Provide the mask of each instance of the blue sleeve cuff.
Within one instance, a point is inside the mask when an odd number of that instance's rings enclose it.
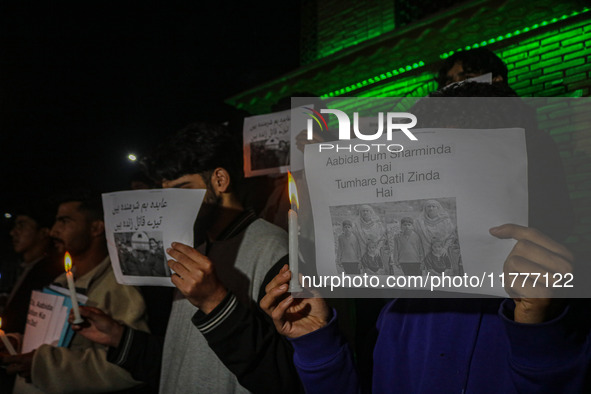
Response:
[[[576,330],[570,329],[569,318],[570,307],[566,306],[560,315],[549,321],[538,324],[527,324],[515,322],[513,319],[515,304],[512,298],[502,301],[499,311],[499,315],[507,331],[510,344],[512,360],[520,365],[532,368],[540,368],[559,367],[572,362],[581,354],[581,347],[577,340]]]
[[[321,365],[335,358],[336,355],[340,353],[342,347],[346,342],[338,330],[337,317],[336,311],[333,310],[331,319],[327,325],[315,331],[297,338],[291,338],[289,339],[294,349],[294,361],[299,365]]]

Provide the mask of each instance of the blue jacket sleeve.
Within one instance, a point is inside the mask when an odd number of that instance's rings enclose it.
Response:
[[[318,330],[298,338],[290,339],[294,349],[294,362],[303,385],[307,393],[328,393],[332,392],[341,394],[350,393],[360,393],[357,371],[355,369],[352,354],[348,344],[338,331],[336,321],[336,314],[333,310],[333,316],[328,325]]]
[[[510,344],[510,358],[511,372],[515,386],[517,392],[556,393],[585,392],[587,388],[586,376],[590,363],[590,345],[589,328],[573,309],[569,305],[557,318],[541,324],[524,324],[516,323],[513,319],[513,313],[515,306],[513,300],[505,300],[501,305],[499,313],[506,329]]]

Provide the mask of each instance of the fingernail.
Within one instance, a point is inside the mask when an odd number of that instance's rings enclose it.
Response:
[[[290,276],[290,271],[288,270],[286,271],[281,275],[286,278]]]
[[[279,289],[283,291],[284,290],[286,290],[288,286],[286,285],[288,284],[284,284],[280,286],[279,285]]]
[[[172,248],[168,248],[167,250],[166,248],[166,252],[170,254],[170,251],[171,253],[173,249]]]
[[[500,227],[498,226],[494,227],[493,227],[489,229],[489,232],[493,235],[497,234],[499,231]]]

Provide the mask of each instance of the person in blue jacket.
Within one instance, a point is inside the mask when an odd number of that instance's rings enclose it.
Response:
[[[568,393],[591,392],[591,380],[588,376],[591,357],[591,341],[588,302],[554,297],[553,289],[527,282],[527,287],[506,288],[511,298],[504,299],[496,298],[395,298],[382,309],[377,321],[371,380],[372,391],[378,393]],[[572,273],[575,258],[568,249],[555,240],[567,234],[573,222],[559,159],[545,134],[533,127],[525,127],[528,150],[529,227],[505,224],[491,228],[489,234],[501,239],[513,239],[517,242],[502,266],[505,273]],[[337,317],[321,298],[297,299],[288,294],[290,273],[287,266],[269,283],[260,306],[273,319],[278,332],[288,337],[294,349],[294,363],[307,393],[336,392],[340,393],[359,392],[368,387],[359,377],[358,371],[364,365],[356,365],[349,345],[337,331]],[[511,91],[509,87],[479,83],[466,83],[449,87],[450,91],[435,94],[440,96],[473,97],[502,96]],[[527,111],[516,98],[509,104],[515,108],[495,108],[497,112],[470,120],[465,114],[453,115],[446,107],[441,111],[455,127],[479,127],[467,123],[481,119],[494,120],[499,111],[512,121],[519,115],[527,118]],[[474,108],[465,108],[466,114],[474,114]]]
[[[384,307],[378,319],[373,364],[373,392],[414,393],[531,393],[567,393],[584,392],[591,388],[586,380],[590,357],[589,322],[581,319],[585,312],[577,302],[545,298],[516,298],[510,299],[394,299]],[[310,393],[337,392],[341,393],[360,392],[360,384],[349,346],[336,329],[336,316],[321,298],[297,299],[287,295],[290,272],[286,266],[269,284],[260,305],[273,319],[278,331],[289,338],[294,348],[294,362],[306,391]],[[572,263],[572,254],[563,246],[534,229],[511,224],[491,228],[490,233],[498,238],[519,240],[505,262],[505,268],[512,272],[528,271],[534,263],[549,271],[568,270]]]

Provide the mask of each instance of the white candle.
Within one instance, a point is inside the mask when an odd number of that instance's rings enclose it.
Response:
[[[4,331],[0,329],[0,338],[4,344],[5,347],[11,355],[16,355],[17,353],[12,345],[10,341],[6,336]],[[0,327],[1,325],[1,318],[0,320]]]
[[[289,266],[291,273],[291,278],[289,288],[290,292],[295,293],[300,292],[303,290],[299,282],[299,257],[298,238],[299,232],[298,215],[296,211],[298,205],[297,188],[294,180],[290,172],[288,174],[288,192],[292,208],[288,212],[289,257]]]
[[[0,337],[6,348],[10,354],[11,355],[16,355],[17,353],[12,345],[10,341],[6,336],[3,330],[0,330]]]
[[[291,277],[289,289],[292,293],[302,291],[299,281],[298,275],[299,277],[298,256],[299,252],[298,243],[298,215],[296,211],[291,208],[288,212],[289,247],[289,265],[291,273]]]
[[[72,261],[69,252],[66,252],[64,261],[65,261],[66,276],[72,304],[72,308],[74,313],[74,319],[73,324],[79,324],[84,321],[80,315],[78,303],[76,290],[73,275],[72,271],[71,273]]]

